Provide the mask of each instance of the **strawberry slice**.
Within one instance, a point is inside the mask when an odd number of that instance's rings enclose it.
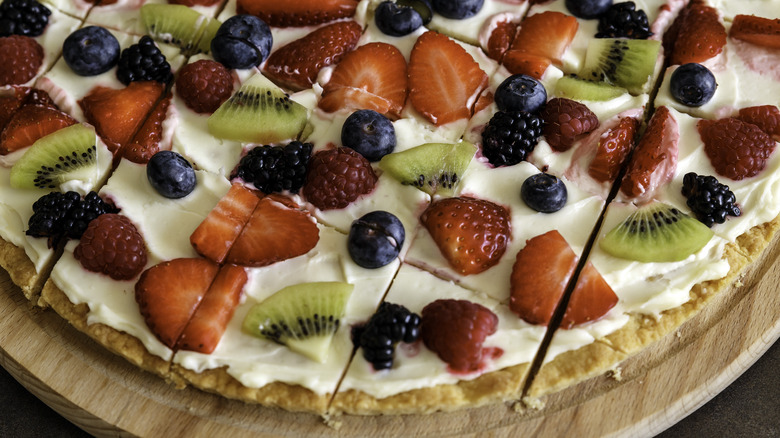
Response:
[[[37,105],[27,105],[21,107],[13,116],[0,136],[0,154],[4,155],[29,146],[39,139],[60,129],[78,123],[72,117],[56,109]]]
[[[176,345],[176,349],[194,351],[210,355],[215,349],[226,329],[227,325],[231,319],[240,300],[243,288],[247,281],[247,273],[243,267],[232,265],[226,265],[221,267],[214,280],[181,334]]]
[[[275,0],[238,0],[237,9],[239,13],[255,15],[271,26],[280,27],[295,27],[313,25],[329,22],[337,19],[351,17],[355,14],[358,1],[354,0],[301,0],[282,2]]]
[[[656,111],[650,121],[644,134],[637,145],[628,166],[626,174],[621,183],[621,192],[627,196],[641,202],[649,201],[653,196],[657,188],[671,180],[675,172],[678,159],[678,152],[679,132],[677,122],[666,106],[660,106]]]
[[[771,19],[750,15],[740,15],[735,16],[729,32],[730,37],[758,45],[770,48],[780,48],[780,18]]]
[[[303,37],[288,44],[278,49],[269,56],[264,67],[264,72],[266,76],[278,85],[297,91],[310,88],[315,81],[319,72],[322,68],[339,62],[345,54],[354,48],[362,33],[362,28],[356,21],[340,21],[319,28]],[[288,2],[284,5],[293,4]]]
[[[163,129],[162,124],[166,117],[168,108],[173,94],[169,93],[166,97],[159,101],[130,143],[123,148],[121,152],[122,157],[139,164],[146,164],[153,155],[160,150],[160,142],[162,138]]]
[[[317,243],[319,239],[319,230],[316,224],[306,212],[297,209],[297,205],[288,199],[278,195],[268,195],[260,200],[258,204],[241,233],[235,241],[227,255],[226,262],[240,265],[257,267],[269,265],[273,263],[302,255],[310,251]]]
[[[528,240],[525,247],[518,252],[510,279],[510,309],[521,318],[530,324],[547,325],[551,318],[577,265],[578,258],[561,234],[557,230],[553,230]]]
[[[208,290],[219,270],[219,265],[206,259],[194,258],[182,258],[160,263],[144,271],[135,286],[135,298],[142,316],[150,329],[161,342],[170,348],[174,348],[181,334]]]
[[[433,124],[438,126],[471,116],[474,104],[481,93],[488,85],[488,76],[462,46],[446,36],[429,30],[418,38],[412,50],[409,65],[409,97],[414,108]]]
[[[630,151],[634,143],[634,139],[638,126],[638,120],[632,117],[625,117],[620,119],[617,126],[600,137],[597,151],[594,158],[589,165],[588,172],[591,177],[601,182],[614,181],[618,173]]]
[[[234,183],[228,191],[211,211],[190,237],[190,241],[196,251],[201,255],[217,263],[223,262],[230,248],[243,229],[256,207],[260,199],[256,194],[238,183]]]
[[[345,109],[351,112],[358,109],[370,109],[386,115],[399,116],[404,106],[407,94],[407,65],[404,57],[399,50],[390,44],[378,42],[364,45],[346,54],[333,71],[330,80],[324,87],[319,107],[327,112],[334,112],[340,109]]]
[[[153,108],[158,99],[162,96],[164,85],[155,81],[140,81],[131,83],[124,89],[114,89],[102,86],[98,86],[91,90],[79,103],[88,122],[94,126],[97,132],[112,152],[115,153],[128,143],[143,123],[147,115]]]
[[[576,325],[600,319],[612,308],[617,304],[618,298],[614,291],[589,261],[580,274],[570,298],[560,326],[565,329],[569,329]]]
[[[510,47],[515,38],[518,28],[518,24],[511,21],[499,21],[495,26],[488,39],[486,51],[489,57],[499,62],[501,62],[505,53]]]
[[[687,8],[683,9],[665,34],[663,40],[664,51],[669,55],[670,65],[680,65],[688,63],[700,63],[716,56],[721,52],[726,43],[727,34],[725,28],[719,19],[717,10],[708,6],[702,1],[692,1]]]
[[[555,63],[560,64],[564,54],[576,35],[579,24],[575,17],[557,11],[547,11],[529,16],[522,22],[509,50],[547,58]]]
[[[506,208],[486,200],[462,197],[464,198],[445,198],[434,202],[422,213],[420,220],[428,231],[441,252],[452,268],[462,275],[478,274],[497,264],[504,253],[511,236],[511,225],[509,212]]]

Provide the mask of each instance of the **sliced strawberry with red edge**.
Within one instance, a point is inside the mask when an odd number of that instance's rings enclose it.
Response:
[[[77,123],[75,119],[60,111],[49,107],[34,105],[27,105],[21,107],[13,116],[0,136],[0,154],[6,154],[29,146],[39,139],[60,129]]]
[[[139,164],[146,164],[153,155],[158,152],[161,148],[160,142],[162,138],[163,130],[163,121],[165,120],[172,96],[170,92],[166,97],[159,101],[130,143],[123,147],[121,153],[122,157]]]
[[[524,74],[532,77],[541,80],[547,68],[552,64],[552,60],[546,57],[517,51],[509,50],[505,54],[502,61],[505,68],[512,74]]]
[[[343,108],[351,112],[358,109],[369,109],[398,118],[405,104],[408,89],[407,82],[407,66],[405,58],[398,49],[387,43],[376,42],[361,46],[346,54],[333,70],[330,80],[324,87],[319,107],[327,112],[334,112]]]
[[[575,287],[570,296],[560,327],[564,329],[569,329],[576,325],[598,320],[617,304],[618,298],[610,286],[589,261],[583,269],[578,278]]]
[[[764,105],[760,106],[747,107],[740,109],[738,118],[742,121],[756,125],[767,134],[776,138],[780,138],[780,108],[774,105]]]
[[[547,11],[528,16],[522,22],[509,50],[547,58],[555,63],[560,64],[564,54],[576,35],[579,24],[575,17],[557,11]]]
[[[780,18],[771,19],[752,15],[743,15],[741,14],[734,17],[729,33],[730,37],[758,45],[770,48],[780,48]]]
[[[702,1],[695,1],[690,3],[688,7],[682,10],[662,39],[665,51],[669,56],[670,65],[680,65],[688,63],[701,63],[718,55],[722,50],[726,43],[727,36],[725,28],[720,21],[717,10],[707,5]]]
[[[614,181],[618,174],[634,143],[634,140],[638,126],[638,121],[632,117],[624,117],[619,121],[617,126],[600,137],[598,149],[594,158],[589,165],[588,172],[591,177],[601,182]]]
[[[501,21],[496,24],[489,37],[487,44],[486,51],[489,57],[501,63],[501,61],[505,53],[509,48],[514,40],[518,29],[518,24],[511,21]]]
[[[257,16],[269,25],[277,27],[296,27],[320,24],[343,18],[352,17],[355,13],[358,2],[354,0],[301,0],[282,2],[275,0],[238,0],[237,5],[238,12]]]

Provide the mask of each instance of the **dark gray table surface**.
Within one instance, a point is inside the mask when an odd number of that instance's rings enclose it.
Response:
[[[759,438],[780,437],[780,343],[775,343],[759,360],[732,384],[706,404],[661,434],[659,438],[698,437],[746,437]],[[0,437],[83,437],[88,435],[55,412],[30,393],[0,367]]]

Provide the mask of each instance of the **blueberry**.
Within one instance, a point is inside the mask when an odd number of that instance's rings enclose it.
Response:
[[[426,25],[432,20],[433,16],[433,12],[430,0],[396,0],[395,3],[399,6],[406,7],[410,7],[414,9],[420,16],[422,20],[422,24]]]
[[[194,190],[196,183],[196,178],[194,170],[188,161],[178,153],[166,150],[158,152],[151,158],[147,164],[147,178],[154,189],[163,196],[167,198],[176,199],[186,196]]]
[[[347,118],[342,127],[341,136],[342,144],[358,152],[370,161],[378,161],[384,156],[392,152],[396,145],[396,138],[395,129],[391,121],[376,111],[364,109],[355,111]]]
[[[414,31],[423,25],[423,20],[419,13],[411,7],[405,6],[400,6],[393,2],[388,0],[379,4],[375,11],[375,22],[380,31],[387,35],[399,37],[407,35]]]
[[[77,30],[70,34],[63,43],[63,57],[67,64],[79,76],[94,76],[108,71],[118,63],[120,55],[120,46],[118,41],[107,29],[96,26],[89,26]]]
[[[673,97],[679,102],[685,105],[695,107],[701,106],[711,100],[717,88],[717,84],[714,76],[710,70],[700,64],[694,63],[690,63],[679,66],[672,74],[670,80],[670,91]]]
[[[447,18],[454,19],[463,19],[471,17],[477,14],[483,7],[484,0],[432,0],[433,11]]]
[[[219,28],[211,43],[211,51],[214,59],[231,69],[246,69],[258,66],[269,56],[273,41],[270,29],[266,23],[259,18],[251,15],[235,15],[224,22]]]
[[[593,19],[598,17],[607,11],[613,3],[613,0],[566,0],[565,4],[570,13],[576,17],[586,19]]]
[[[403,225],[397,217],[385,211],[373,211],[356,220],[352,223],[348,238],[348,250],[354,262],[360,266],[369,269],[379,268],[388,264],[397,257],[403,245],[405,238],[405,231]]]
[[[530,208],[536,211],[546,213],[553,213],[563,208],[567,200],[567,190],[565,185],[562,180],[553,175],[542,173],[538,173],[527,178],[522,185],[521,190],[521,197]]]
[[[497,88],[494,99],[499,109],[503,111],[524,111],[530,113],[537,113],[545,104],[547,100],[547,94],[545,89],[541,82],[530,76],[522,74],[517,74],[509,77],[502,82]]]

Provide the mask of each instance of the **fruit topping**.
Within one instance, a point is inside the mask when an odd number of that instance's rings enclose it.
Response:
[[[237,92],[220,106],[208,119],[208,128],[212,135],[219,138],[243,142],[265,144],[276,143],[295,138],[302,132],[307,122],[308,112],[306,108],[289,98],[286,93],[260,74],[256,74],[243,83]]]
[[[522,73],[540,80],[549,63],[560,64],[564,54],[573,40],[579,26],[577,19],[572,16],[557,11],[547,11],[528,16],[520,25],[516,36],[510,48],[504,55],[503,62],[510,72],[515,74]]]
[[[310,88],[315,81],[320,70],[324,67],[339,63],[344,55],[355,48],[363,30],[361,26],[355,21],[338,21],[319,28],[301,38],[290,43],[274,51],[266,62],[263,71],[270,79],[281,86],[297,91]]]
[[[679,102],[687,106],[698,107],[710,101],[714,95],[717,87],[716,79],[712,72],[703,65],[695,63],[689,63],[679,66],[672,74],[670,80],[670,91],[673,97]]]
[[[75,119],[64,113],[54,108],[36,105],[23,105],[12,117],[0,135],[0,155],[4,155],[29,146],[44,136],[76,123]]]
[[[316,152],[310,160],[306,181],[303,187],[303,194],[306,200],[321,210],[339,209],[344,208],[362,196],[373,191],[378,178],[369,161],[353,149],[344,147]]]
[[[546,57],[527,53],[516,50],[508,50],[502,60],[504,67],[510,72],[514,74],[522,74],[530,76],[537,79],[541,79],[548,67],[552,64],[552,60]]]
[[[517,32],[518,24],[512,21],[498,21],[495,26],[490,35],[487,44],[486,51],[489,57],[499,62],[501,62],[506,52],[510,47]]]
[[[400,342],[408,344],[416,342],[420,335],[421,317],[411,312],[404,306],[387,302],[383,302],[365,325],[354,326],[352,330],[352,338],[355,348],[363,348],[363,356],[372,366],[376,371],[392,368],[394,360],[395,346]]]
[[[661,202],[655,202],[639,208],[621,223],[606,234],[600,241],[600,247],[606,252],[616,257],[643,262],[669,262],[680,261],[697,252],[707,244],[713,235],[712,231],[701,222],[691,217],[672,206]]]
[[[578,101],[607,101],[622,96],[628,91],[622,87],[611,85],[603,81],[587,80],[583,79],[574,75],[560,77],[555,84],[554,95],[556,96]]]
[[[707,5],[702,1],[693,1],[687,7],[683,9],[664,35],[663,40],[663,45],[670,65],[693,63],[701,63],[719,54],[725,45],[727,36],[725,28],[719,19],[717,10]]]
[[[133,223],[125,216],[114,213],[107,213],[99,216],[90,222],[74,251],[74,256],[86,270],[102,273],[117,281],[130,280],[134,278],[143,271],[147,261],[147,253],[143,238]]]
[[[488,85],[488,77],[479,65],[463,47],[447,36],[429,30],[418,38],[411,52],[409,66],[409,96],[412,106],[434,125],[439,126],[458,120],[469,118],[477,98]]]
[[[588,173],[591,177],[600,182],[612,182],[617,178],[618,174],[630,152],[633,147],[639,123],[638,120],[632,117],[625,117],[620,119],[617,126],[611,129],[599,138],[599,142],[595,157],[590,163],[588,169]]]
[[[566,0],[565,4],[569,12],[576,17],[586,19],[592,19],[597,18],[609,10],[613,3],[613,0]]]
[[[498,111],[493,116],[482,132],[482,153],[493,166],[509,166],[514,165],[526,159],[534,149],[542,132],[542,121],[537,115],[523,111]]]
[[[460,373],[470,373],[480,369],[488,355],[483,351],[483,344],[486,338],[496,332],[498,325],[498,317],[489,309],[479,304],[464,300],[442,299],[431,302],[425,306],[421,313],[421,336],[426,347],[437,354],[443,361],[447,363],[452,371]]]
[[[186,53],[201,51],[208,52],[208,44],[203,50],[203,41],[196,47],[199,41],[207,38],[206,34],[208,29],[219,24],[216,20],[205,16],[185,5],[179,4],[156,4],[146,3],[140,9],[141,20],[144,24],[148,34],[152,39],[179,47]]]
[[[647,15],[644,10],[636,9],[636,4],[632,1],[628,1],[613,4],[599,16],[598,31],[595,38],[617,38],[646,39],[653,35],[650,29]],[[578,3],[575,1],[567,1],[567,3]]]
[[[741,210],[736,204],[735,194],[726,185],[722,184],[713,176],[699,175],[690,171],[684,176],[683,181],[682,193],[687,199],[686,203],[699,221],[711,228],[715,223],[723,224],[728,216],[737,217],[741,215]]]
[[[380,168],[405,185],[412,185],[431,195],[438,194],[444,196],[451,195],[459,182],[476,152],[475,146],[467,142],[460,142],[455,144],[428,143],[383,157],[379,164]]]
[[[35,0],[6,0],[0,4],[0,37],[4,37],[12,35],[19,35],[32,37],[36,37],[41,35],[48,24],[51,13],[50,9]]]
[[[547,103],[547,93],[543,84],[536,79],[527,75],[518,74],[510,76],[506,79],[497,87],[494,99],[499,110],[504,111],[524,111],[530,113],[536,113]]]
[[[173,76],[170,65],[165,57],[157,47],[151,37],[147,36],[143,36],[138,43],[132,45],[121,52],[117,69],[117,77],[119,81],[126,85],[136,81],[156,81],[164,84],[168,84],[173,80]]]
[[[191,165],[184,157],[177,153],[172,151],[164,150],[153,155],[147,164],[146,169],[147,178],[152,187],[161,195],[166,198],[175,199],[185,197],[193,191],[196,185],[196,179],[195,172]]]
[[[98,171],[96,141],[95,130],[82,124],[75,124],[61,129],[38,140],[29,148],[25,152],[13,166],[10,173],[10,186],[16,188],[34,188],[51,190],[59,187],[62,183],[70,181],[80,181],[89,186],[95,186],[98,181]]]
[[[763,131],[776,139],[780,139],[780,108],[774,105],[763,105],[759,106],[748,107],[740,109],[738,118],[742,121],[756,125]]]
[[[360,266],[369,269],[379,268],[388,264],[397,258],[405,239],[405,231],[403,225],[395,215],[385,211],[373,211],[355,220],[351,225],[347,243],[347,249],[353,261]]]
[[[198,113],[214,113],[233,93],[234,81],[229,71],[223,64],[207,59],[202,59],[182,67],[176,80],[176,92],[184,101],[189,108]]]
[[[503,255],[511,237],[511,228],[510,213],[506,208],[486,200],[463,197],[446,198],[435,201],[421,214],[420,221],[428,231],[444,257],[455,271],[462,275],[478,274],[497,264]]]
[[[431,0],[431,4],[434,12],[451,19],[463,19],[471,17],[479,13],[483,6],[485,0]]]
[[[237,15],[231,17],[220,25],[211,42],[211,51],[214,59],[230,69],[247,69],[258,66],[269,56],[273,42],[273,38],[270,29],[266,23],[256,16],[250,15]]]
[[[33,38],[26,36],[12,35],[7,37],[0,37],[0,59],[5,60],[0,66],[0,86],[24,84],[34,78],[43,63],[44,50]]]
[[[64,41],[62,55],[66,63],[79,76],[94,76],[106,72],[119,63],[120,51],[120,45],[115,36],[105,28],[97,26],[88,26],[72,32]]]
[[[663,106],[657,108],[634,151],[621,184],[622,193],[641,202],[650,200],[658,188],[673,178],[678,160],[678,147],[679,137],[678,126],[676,121],[667,107]]]
[[[324,85],[321,99],[317,105],[328,113],[343,110],[369,109],[395,118],[399,117],[405,103],[408,90],[407,81],[407,66],[405,58],[398,49],[387,43],[376,42],[363,45],[344,55],[343,59],[336,65],[328,82]]]
[[[567,189],[562,180],[553,175],[545,173],[537,173],[527,178],[523,183],[521,187],[521,197],[528,207],[538,212],[547,213],[552,213],[558,211],[564,207],[567,201]]]
[[[729,33],[730,37],[758,45],[770,48],[780,48],[780,18],[774,18],[774,19],[759,17],[752,15],[743,15],[741,14],[734,17]]]
[[[144,271],[135,286],[135,299],[138,304],[141,315],[149,328],[162,343],[173,350],[179,338],[212,284],[219,270],[219,266],[214,262],[200,258],[180,258],[157,264]]]
[[[700,120],[697,125],[700,136],[704,144],[704,150],[718,174],[736,181],[755,176],[765,168],[767,160],[776,146],[776,142],[756,125],[744,122],[736,118],[725,118],[713,121],[709,120]]]
[[[594,267],[590,261],[585,266],[579,275],[575,287],[570,296],[567,307],[559,327],[565,329],[569,329],[576,325],[582,324],[599,319],[618,303],[618,297],[600,273]]]
[[[274,0],[239,0],[236,5],[239,12],[258,16],[271,26],[280,27],[298,27],[326,23],[338,19],[352,17],[355,13],[358,2],[354,0],[297,0],[293,2],[281,2]]]
[[[240,161],[235,174],[248,183],[252,183],[259,190],[265,193],[277,193],[285,190],[296,194],[304,184],[309,160],[311,156],[313,147],[312,143],[303,143],[299,141],[292,141],[286,145],[268,146],[257,146],[250,150]]]
[[[373,110],[358,110],[350,115],[343,124],[341,134],[341,139],[343,146],[353,149],[370,161],[378,161],[383,157],[393,151],[396,145],[395,127],[390,120]]]
[[[289,349],[320,363],[327,361],[330,345],[334,335],[341,325],[347,303],[354,288],[351,284],[339,282],[316,282],[293,285],[282,289],[251,308],[244,319],[242,327],[244,331],[257,337],[264,338],[282,345],[286,345]]]
[[[160,151],[162,146],[160,142],[163,136],[163,123],[166,118],[172,95],[169,93],[166,97],[158,101],[155,106],[149,114],[141,127],[134,136],[130,143],[124,146],[120,153],[123,158],[138,164],[146,164],[156,152]]]
[[[591,40],[588,47],[584,64],[579,76],[588,80],[605,81],[609,84],[625,88],[631,93],[636,94],[646,93],[653,85],[652,79],[654,75],[660,49],[661,43],[655,40],[636,40],[621,38],[603,38]]]
[[[599,127],[598,117],[584,104],[565,98],[552,98],[540,113],[543,122],[542,131],[546,141],[555,151],[562,152],[569,150],[579,138]]]
[[[398,4],[392,1],[384,1],[376,7],[374,18],[376,25],[383,34],[399,37],[407,35],[414,31],[423,25],[423,20],[420,14],[413,7]]]
[[[106,213],[116,213],[117,209],[106,203],[94,192],[90,192],[83,198],[76,192],[71,191],[67,193],[53,192],[44,195],[35,202],[32,207],[33,213],[28,222],[28,228],[26,235],[34,237],[44,237],[48,238],[49,247],[56,247],[61,240],[66,238],[75,239],[80,239],[90,222],[99,216]]]

